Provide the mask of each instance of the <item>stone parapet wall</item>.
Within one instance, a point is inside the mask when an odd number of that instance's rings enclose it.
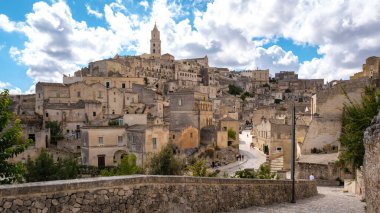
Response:
[[[257,205],[264,205],[281,202],[291,202],[291,181],[285,180],[261,180],[218,178],[200,178],[180,176],[117,176],[115,177],[106,177],[83,179],[56,181],[0,186],[0,212],[121,212],[214,212],[227,211]],[[307,198],[317,194],[316,181],[296,180],[296,195],[297,199]]]

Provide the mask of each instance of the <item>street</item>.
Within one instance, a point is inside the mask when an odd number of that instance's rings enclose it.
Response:
[[[308,213],[312,212],[319,213],[324,213],[328,212],[335,213],[358,213],[365,212],[365,202],[361,202],[359,197],[349,193],[344,193],[342,187],[326,187],[318,186],[318,192],[319,194],[313,197],[299,200],[294,204],[290,203],[283,203],[265,206],[257,206],[239,210],[231,211],[237,213],[245,213],[266,212],[270,213],[274,212],[285,213],[291,213],[295,212],[300,213]]]
[[[221,174],[227,173],[230,176],[234,176],[235,172],[239,170],[251,168],[258,169],[262,163],[266,162],[266,155],[260,151],[255,148],[251,148],[250,145],[252,141],[252,137],[251,132],[250,130],[243,130],[241,134],[239,134],[239,151],[241,155],[244,155],[244,159],[242,159],[239,161],[218,168],[221,172]]]

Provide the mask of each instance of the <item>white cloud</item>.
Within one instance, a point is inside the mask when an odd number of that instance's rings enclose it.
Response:
[[[12,85],[12,84],[8,82],[4,82],[0,81],[0,92],[6,89],[9,90],[9,94],[13,95],[26,94],[30,94],[34,93],[34,89],[33,89],[33,91],[31,87],[26,93],[23,93],[21,89]],[[34,86],[33,84],[33,88],[34,88]]]
[[[1,29],[7,32],[11,32],[15,30],[16,28],[16,23],[9,20],[7,16],[3,14],[0,14],[0,29]]]
[[[27,38],[24,49],[19,49],[15,47],[10,47],[10,54],[17,62],[28,66],[27,75],[35,81],[62,82],[62,74],[68,74],[77,70],[82,66],[86,66],[88,62],[115,55],[121,49],[121,45],[116,35],[110,30],[99,27],[88,27],[85,22],[79,22],[73,19],[71,13],[70,9],[65,2],[60,1],[51,5],[44,2],[38,2],[33,5],[33,12],[26,15],[26,21],[22,31]]]
[[[92,15],[93,15],[97,18],[99,18],[99,19],[103,17],[103,14],[100,12],[96,10],[91,9],[90,5],[88,4],[85,5],[87,12],[87,14]]]
[[[11,86],[11,84],[7,82],[4,82],[0,81],[0,89],[4,89]]]
[[[379,54],[380,33],[377,29],[380,24],[380,15],[375,8],[380,8],[380,2],[355,0],[344,1],[310,0],[290,0],[285,3],[279,0],[255,1],[238,0],[234,1],[216,0],[207,4],[207,10],[202,12],[196,8],[192,11],[195,18],[192,23],[186,16],[186,8],[179,1],[156,0],[150,5],[142,1],[138,4],[144,7],[149,6],[151,10],[148,15],[134,14],[121,0],[105,5],[102,12],[108,27],[88,27],[85,21],[80,22],[73,19],[70,9],[65,2],[61,1],[49,5],[43,2],[34,3],[33,12],[26,15],[26,21],[19,29],[28,39],[23,49],[12,47],[9,52],[15,60],[30,67],[27,73],[34,81],[60,81],[63,73],[71,73],[91,61],[112,56],[126,49],[140,54],[149,51],[150,32],[156,20],[161,33],[162,51],[172,53],[176,58],[201,57],[207,54],[211,65],[235,69],[256,68],[269,68],[271,72],[283,70],[296,70],[302,78],[324,78],[328,80],[346,78],[353,73],[359,71],[362,63],[369,56]],[[286,51],[276,44],[264,49],[262,45],[281,37],[287,38],[301,45],[315,45],[322,57],[303,62],[291,51]],[[17,23],[10,21],[5,15],[0,15],[0,28],[8,32],[14,31]]]
[[[141,1],[139,4],[140,6],[141,4],[142,8],[143,6],[146,11],[149,6],[149,4],[147,0],[143,0],[145,1]]]
[[[21,89],[17,87],[14,88],[9,90],[9,94],[14,95],[19,95],[23,94]]]

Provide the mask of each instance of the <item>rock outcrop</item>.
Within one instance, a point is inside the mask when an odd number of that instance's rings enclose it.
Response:
[[[371,213],[374,212],[380,212],[380,151],[380,112],[372,122],[371,126],[367,128],[364,134],[364,144],[365,148],[364,165],[364,171],[365,191],[367,206],[367,211]]]

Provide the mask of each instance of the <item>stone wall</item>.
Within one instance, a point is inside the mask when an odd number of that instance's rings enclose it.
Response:
[[[341,132],[341,123],[342,111],[344,104],[349,102],[347,95],[352,102],[361,101],[361,96],[365,85],[369,83],[365,78],[364,80],[350,81],[344,82],[327,89],[318,91],[316,95],[316,112],[320,116],[313,118],[308,132],[302,147],[302,154],[310,154],[312,148],[323,149],[325,145],[335,146],[339,146],[339,139]]]
[[[367,212],[380,212],[380,207],[379,203],[380,197],[380,172],[379,174],[380,168],[380,112],[373,121],[371,126],[367,128],[364,134],[364,144],[365,148],[364,165],[364,173],[365,191],[365,195],[367,203]]]
[[[322,164],[318,164],[301,162],[297,162],[296,165],[296,174],[295,172],[296,178],[303,179],[308,179],[311,174],[313,174],[319,186],[320,185],[337,185],[341,184],[337,181],[337,177],[338,178],[342,180],[348,177],[342,170],[340,167],[339,167],[334,163]]]
[[[115,177],[106,177],[83,179],[31,183],[16,185],[6,185],[0,186],[0,212],[21,212],[25,211],[36,212],[217,212],[243,208],[255,205],[264,205],[281,202],[291,202],[291,181],[283,180],[264,180],[201,178],[178,176],[117,176]],[[300,199],[317,195],[316,181],[296,180],[296,198]]]

